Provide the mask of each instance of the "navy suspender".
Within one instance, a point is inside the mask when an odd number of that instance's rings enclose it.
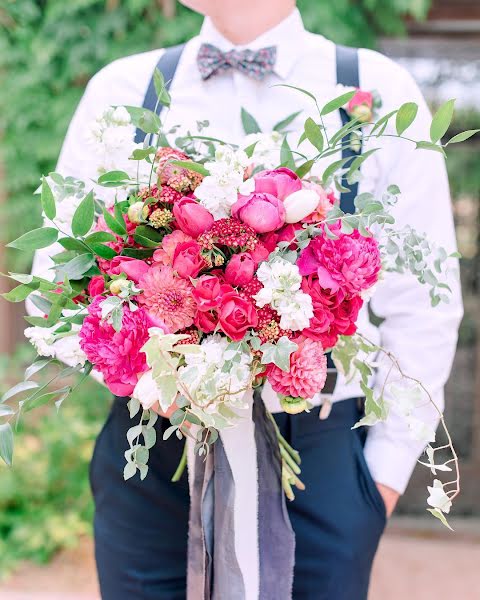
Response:
[[[359,88],[359,72],[358,49],[337,45],[336,48],[336,59],[337,83],[346,86]],[[358,193],[358,182],[350,185],[347,184],[346,178],[343,178],[342,185],[350,188],[348,192],[342,192],[340,204],[342,210],[347,213],[355,213],[354,200]],[[342,152],[342,158],[355,157],[361,153],[361,144],[357,153],[348,144],[352,136],[347,136],[343,141],[345,146]],[[340,112],[342,121],[342,125],[346,125],[350,118],[345,110],[341,108]],[[346,165],[350,166],[351,160]]]
[[[167,90],[169,89],[174,76],[182,53],[184,48],[184,44],[172,47],[165,50],[155,67],[163,74]],[[143,107],[154,112],[157,101],[157,97],[154,84],[153,73],[143,101]],[[135,135],[135,143],[141,143],[144,141],[146,135],[144,132],[137,128]],[[159,104],[156,111],[159,116],[161,112],[163,105]]]

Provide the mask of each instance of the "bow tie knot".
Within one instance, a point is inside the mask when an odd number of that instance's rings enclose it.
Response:
[[[206,80],[212,76],[229,70],[233,68],[257,80],[263,80],[267,74],[273,72],[276,58],[276,47],[274,46],[254,51],[249,49],[241,50],[231,50],[225,53],[212,44],[202,44],[197,57],[197,63],[202,79]]]

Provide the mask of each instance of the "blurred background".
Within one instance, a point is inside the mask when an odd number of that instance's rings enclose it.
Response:
[[[42,173],[52,171],[70,118],[89,78],[104,65],[121,56],[184,41],[197,33],[202,19],[172,0],[0,0],[0,238],[0,272],[28,270],[31,256],[2,248],[5,242],[40,224],[40,210],[32,195]],[[456,504],[452,520],[457,532],[450,534],[425,514],[426,485],[430,483],[428,470],[418,469],[382,544],[374,573],[372,600],[397,600],[408,595],[415,600],[453,598],[472,600],[480,598],[480,584],[477,575],[480,553],[480,357],[479,347],[480,307],[477,299],[480,273],[480,142],[477,136],[463,145],[449,147],[449,167],[459,245],[462,256],[462,281],[466,308],[454,370],[447,389],[447,416],[462,463],[463,492]],[[91,541],[92,502],[88,485],[88,465],[94,439],[108,411],[108,394],[91,381],[57,411],[46,406],[20,424],[12,471],[0,464],[0,597],[4,600],[75,600],[97,600]],[[456,116],[449,134],[480,127],[480,0],[298,0],[307,28],[344,44],[376,48],[404,64],[413,73],[433,107],[450,98],[458,98]],[[1,301],[0,306],[0,394],[18,380],[32,353],[22,340],[24,307]]]

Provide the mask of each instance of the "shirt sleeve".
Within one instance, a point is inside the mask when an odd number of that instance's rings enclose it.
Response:
[[[443,302],[432,308],[427,285],[422,285],[410,274],[387,273],[371,300],[372,311],[384,320],[380,326],[380,345],[393,354],[406,374],[419,380],[425,385],[437,407],[444,410],[444,386],[450,373],[456,348],[458,329],[463,313],[457,261],[449,258],[452,269],[448,281],[452,291],[448,303]],[[398,229],[408,224],[420,233],[426,234],[429,241],[445,248],[449,254],[457,250],[449,187],[444,158],[436,151],[416,150],[413,143],[388,138],[385,154],[389,164],[385,166],[378,191],[380,195],[390,183],[400,186],[401,194],[394,212]],[[370,427],[364,451],[366,460],[374,480],[403,493],[425,444],[413,439],[403,417],[391,410],[387,420]],[[385,112],[399,107],[403,102],[412,101],[419,105],[417,120],[404,134],[415,140],[429,140],[431,116],[423,96],[410,75],[401,67],[394,65],[396,106],[386,107]],[[437,428],[439,420],[438,413],[426,397],[426,401],[412,415]],[[380,364],[375,378],[374,391],[379,394],[387,377],[390,365],[379,360]]]

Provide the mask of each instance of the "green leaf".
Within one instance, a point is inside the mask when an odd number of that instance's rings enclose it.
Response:
[[[303,178],[304,177],[309,173],[316,161],[312,159],[305,162],[296,169],[296,173],[299,178]]]
[[[134,240],[139,244],[147,248],[152,248],[157,247],[163,238],[163,234],[151,227],[147,226],[138,226],[135,231],[134,236]]]
[[[302,88],[288,84],[277,84],[271,87],[284,87],[292,89],[301,92],[301,93],[306,95],[310,98],[316,103],[316,97],[310,92]]]
[[[417,115],[418,111],[418,105],[413,102],[407,102],[400,107],[397,113],[396,120],[396,126],[397,134],[400,136],[409,128],[414,121]]]
[[[117,238],[112,234],[107,232],[101,231],[92,233],[85,238],[85,242],[88,244],[102,243],[107,242],[116,242]]]
[[[446,102],[442,105],[440,107],[435,114],[432,120],[430,131],[430,138],[433,143],[438,142],[446,133],[451,123],[454,112],[455,100],[453,99]]]
[[[66,250],[79,252],[83,253],[87,251],[88,247],[83,241],[70,237],[60,238],[58,241]]]
[[[323,106],[320,113],[322,117],[341,108],[345,105],[352,99],[356,92],[355,90],[342,94],[342,95],[332,100]]]
[[[446,156],[443,147],[431,142],[425,141],[420,141],[416,143],[416,149],[422,149],[435,151],[440,153],[444,156]]]
[[[443,512],[438,509],[428,508],[427,511],[431,513],[431,514],[442,522],[442,524],[452,531],[454,531],[452,527],[449,524]]]
[[[371,135],[374,135],[378,131],[377,137],[380,137],[384,132],[386,128],[391,117],[395,115],[399,110],[394,110],[387,114],[382,117],[376,122],[371,131]]]
[[[274,125],[273,130],[281,132],[287,127],[300,115],[302,111],[298,111],[293,113],[284,119],[280,121]]]
[[[116,187],[124,185],[130,183],[130,177],[127,172],[121,171],[116,170],[105,173],[98,178],[97,183],[102,186],[107,187]]]
[[[247,111],[242,106],[241,111],[241,119],[243,127],[245,134],[260,133],[261,129],[259,125],[253,116]]]
[[[116,251],[110,247],[103,244],[95,244],[90,245],[91,250],[98,256],[105,259],[110,260],[119,254]]]
[[[32,381],[24,381],[17,384],[11,388],[2,396],[1,401],[2,403],[5,402],[16,395],[25,391],[39,387],[39,383]]]
[[[132,122],[132,124],[139,128],[146,133],[155,134],[159,132],[161,128],[161,121],[158,115],[154,112],[143,107],[125,106],[125,109],[129,112]]]
[[[476,129],[474,130],[468,130],[460,133],[454,136],[448,141],[446,145],[463,142],[469,139],[475,135],[480,132],[480,129]]]
[[[54,360],[49,358],[47,359],[41,359],[36,361],[29,366],[25,371],[25,379],[27,380],[44,368]]]
[[[6,246],[26,251],[31,251],[36,250],[50,246],[57,240],[58,232],[56,229],[48,227],[41,227],[30,231],[11,242]]]
[[[294,158],[290,147],[286,138],[283,141],[281,148],[281,164],[286,167],[292,169],[290,170],[295,170],[296,167]]]
[[[149,146],[148,148],[136,148],[133,152],[131,158],[133,160],[143,160],[150,156],[151,155],[155,154],[156,150],[153,146]]]
[[[171,98],[169,93],[166,87],[164,77],[160,70],[156,68],[153,76],[154,84],[158,99],[159,103],[167,107],[171,105]]]
[[[187,169],[188,170],[193,171],[205,176],[209,174],[209,171],[202,165],[193,161],[170,161],[170,164]]]
[[[40,286],[40,281],[35,281],[29,284],[22,284],[16,287],[7,293],[0,294],[4,299],[10,302],[14,302],[15,303],[24,301],[33,291],[37,290]]]
[[[305,122],[304,126],[305,134],[307,138],[314,147],[320,152],[322,152],[324,145],[324,137],[322,131],[320,127],[313,119],[309,117]]]
[[[106,223],[110,230],[119,235],[124,235],[127,233],[126,226],[124,221],[119,221],[105,208],[103,208],[103,215]]]
[[[10,423],[0,424],[0,456],[8,466],[12,466],[13,452],[13,432]]]
[[[81,279],[84,274],[95,264],[95,258],[93,254],[86,253],[76,257],[65,264],[60,266],[57,271],[60,280],[67,276],[71,280],[76,280]]]
[[[72,232],[74,236],[80,237],[86,235],[90,230],[94,221],[94,200],[93,193],[89,192],[81,202],[73,215],[72,224]]]
[[[41,200],[43,211],[46,217],[51,220],[55,219],[56,213],[56,206],[53,194],[47,181],[44,176],[42,179],[41,194]]]

